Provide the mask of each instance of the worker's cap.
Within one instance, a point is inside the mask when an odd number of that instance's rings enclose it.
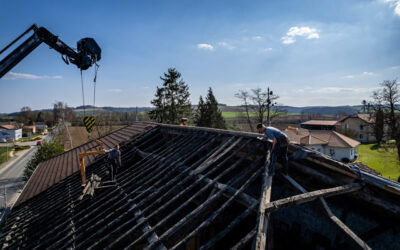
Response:
[[[187,121],[189,119],[187,118],[181,118],[181,121]]]

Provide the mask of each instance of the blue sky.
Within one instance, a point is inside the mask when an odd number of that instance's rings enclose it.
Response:
[[[98,75],[96,105],[125,107],[149,106],[157,85],[161,84],[160,76],[170,67],[175,67],[189,86],[191,103],[197,103],[200,95],[205,95],[208,87],[212,87],[219,102],[231,105],[240,104],[234,95],[238,90],[269,86],[280,96],[279,103],[294,106],[307,106],[324,105],[331,106],[360,104],[363,99],[369,99],[372,92],[382,80],[399,78],[400,74],[400,0],[367,0],[241,1],[67,1],[4,1],[0,2],[0,21],[1,25],[0,48],[5,46],[34,23],[45,27],[71,47],[76,47],[76,42],[83,37],[94,37],[102,49],[102,58]],[[81,87],[79,70],[73,65],[66,65],[59,54],[42,44],[0,80],[0,112],[18,111],[23,106],[29,106],[34,109],[49,108],[56,101],[63,101],[72,106],[82,105]],[[93,68],[84,72],[86,104],[93,104]]]

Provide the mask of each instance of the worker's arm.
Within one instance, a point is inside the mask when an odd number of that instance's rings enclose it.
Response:
[[[274,137],[272,141],[272,151],[274,148],[277,143],[277,139]]]
[[[121,159],[121,155],[119,155],[118,158],[119,166],[122,166]]]

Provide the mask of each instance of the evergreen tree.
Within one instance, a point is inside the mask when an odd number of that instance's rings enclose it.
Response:
[[[211,88],[210,87],[204,104],[204,102],[201,96],[200,95],[199,105],[196,113],[195,120],[195,124],[198,126],[217,128],[226,129],[226,124],[221,112],[218,107],[218,103],[213,93]]]
[[[200,96],[199,102],[196,113],[195,112],[194,124],[195,122],[196,126],[205,127],[208,125],[206,119],[205,120],[207,113],[207,107],[203,100],[202,96]]]
[[[157,88],[157,93],[156,91],[155,98],[151,102],[155,107],[155,109],[149,112],[150,118],[157,122],[174,124],[178,124],[182,117],[188,117],[191,112],[191,106],[189,98],[190,95],[187,84],[181,79],[181,74],[174,68],[169,68],[168,73],[164,73],[164,77],[159,77],[163,81],[163,85],[161,88]]]

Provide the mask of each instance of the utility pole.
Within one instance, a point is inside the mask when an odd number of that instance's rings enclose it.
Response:
[[[270,116],[270,107],[274,106],[274,102],[273,104],[270,97],[274,94],[273,93],[272,89],[271,92],[268,86],[267,93],[267,126],[270,126],[271,125]]]

